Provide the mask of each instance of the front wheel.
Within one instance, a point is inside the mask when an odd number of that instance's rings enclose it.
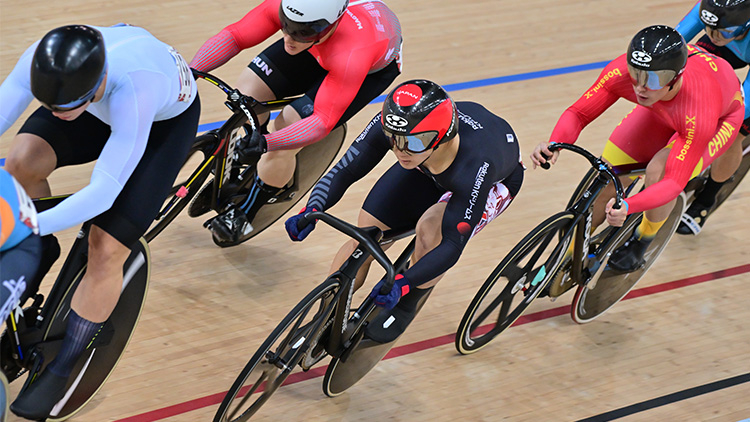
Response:
[[[645,265],[639,269],[628,273],[622,273],[606,267],[597,279],[578,287],[571,308],[571,317],[577,323],[581,324],[590,322],[608,310],[628,294],[656,260],[674,234],[686,205],[686,195],[682,192],[677,198],[675,205],[667,219],[646,251],[644,256],[645,260]],[[634,224],[622,230],[617,239],[607,253],[608,254],[624,244],[637,226]]]
[[[336,279],[330,279],[314,289],[287,314],[255,353],[236,379],[224,398],[214,418],[214,422],[237,422],[249,420],[282,384],[297,364],[301,362],[333,311],[334,299],[342,284]]]
[[[554,215],[539,225],[517,244],[494,270],[474,297],[460,322],[456,336],[455,345],[458,352],[465,355],[476,352],[516,321],[527,307],[542,291],[556,272],[571,241],[573,232],[572,225],[574,218],[573,214],[565,212]]]

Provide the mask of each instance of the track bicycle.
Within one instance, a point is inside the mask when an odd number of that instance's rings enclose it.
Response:
[[[162,208],[144,237],[149,242],[164,230],[186,206],[190,217],[198,217],[212,210],[219,214],[236,204],[243,203],[255,179],[256,169],[254,163],[240,166],[235,157],[237,143],[259,127],[258,114],[281,109],[299,97],[291,97],[261,102],[241,93],[213,75],[193,70],[194,76],[209,82],[223,91],[227,96],[225,104],[233,114],[218,129],[207,132],[197,137],[191,147],[184,165]],[[346,133],[346,124],[337,127],[321,140],[303,148],[296,155],[297,164],[292,180],[260,209],[251,223],[254,229],[250,239],[271,225],[293,207],[312,187],[332,163],[343,143]],[[211,223],[210,219],[203,224],[205,228]]]
[[[6,329],[0,338],[0,369],[10,383],[28,372],[22,391],[28,387],[59,351],[65,334],[71,299],[86,270],[88,247],[88,235],[91,223],[87,222],[82,226],[52,287],[46,298],[38,292],[26,292],[32,301],[31,305],[24,308],[19,304],[6,321]],[[95,340],[78,360],[68,380],[65,397],[53,408],[48,421],[66,420],[84,407],[98,391],[111,374],[128,344],[139,318],[144,304],[150,276],[150,253],[146,240],[142,238],[132,246],[132,250],[123,267],[123,286],[118,303]],[[62,201],[67,195],[34,200],[38,211],[48,209]]]
[[[681,192],[672,211],[645,253],[645,265],[635,271],[624,273],[613,270],[607,264],[612,252],[626,242],[642,219],[642,213],[630,214],[621,227],[606,226],[597,233],[592,233],[593,203],[611,181],[616,191],[616,206],[639,185],[637,176],[645,175],[645,165],[612,166],[577,145],[551,143],[550,150],[567,149],[585,157],[592,167],[575,190],[565,210],[546,219],[521,240],[496,267],[472,300],[459,325],[455,341],[456,348],[463,355],[478,351],[517,320],[534,299],[544,293],[554,299],[572,288],[577,287],[571,308],[571,317],[578,323],[590,322],[613,306],[629,292],[657,259],[674,233],[686,207],[687,195]],[[633,180],[624,190],[619,178],[627,176]],[[686,190],[695,189],[690,183]]]
[[[323,379],[323,392],[330,397],[340,394],[361,379],[386,355],[398,339],[385,343],[378,343],[364,336],[367,325],[381,310],[368,295],[358,307],[351,308],[356,273],[370,255],[386,270],[386,282],[380,292],[384,294],[391,290],[395,275],[408,267],[415,243],[414,237],[393,264],[383,252],[383,245],[414,235],[414,230],[380,232],[376,227],[359,228],[324,212],[307,213],[299,223],[301,227],[316,218],[356,240],[360,243],[341,268],[316,287],[289,312],[266,339],[241,372],[224,398],[214,418],[215,422],[237,422],[249,420],[282,384],[298,365],[305,372],[328,355],[332,357]],[[425,301],[428,294],[419,301],[417,313]]]

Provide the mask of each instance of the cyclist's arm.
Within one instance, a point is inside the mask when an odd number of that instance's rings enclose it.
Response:
[[[703,30],[705,25],[703,23],[700,19],[700,2],[697,2],[695,6],[688,13],[678,24],[675,28],[683,37],[688,42],[691,40]]]
[[[371,171],[388,152],[388,145],[384,138],[380,121],[380,112],[371,121],[365,129],[356,139],[338,163],[316,184],[311,193],[307,205],[320,211],[327,210],[338,202],[348,187]]]
[[[241,20],[226,27],[216,35],[205,42],[200,48],[190,63],[190,67],[200,71],[207,72],[221,66],[244,49],[257,45],[268,38],[280,29],[280,22],[278,14],[280,0],[267,0],[247,13]]]
[[[34,98],[30,88],[30,72],[32,56],[38,43],[37,42],[25,51],[14,68],[5,80],[0,87],[0,121],[0,135],[4,134],[7,130],[20,116]]]
[[[464,173],[468,175],[464,180],[460,189],[456,189],[447,204],[441,226],[442,239],[440,244],[426,254],[415,264],[403,274],[412,286],[417,286],[432,280],[445,272],[456,264],[474,229],[481,219],[487,200],[490,189],[497,178],[493,177],[498,170],[488,163],[484,162],[473,168],[467,167]]]
[[[701,124],[700,120],[696,125],[694,140],[688,145],[685,135],[681,133],[675,134],[673,138],[674,142],[665,165],[665,174],[661,180],[626,200],[628,204],[628,214],[640,212],[659,207],[668,203],[677,197],[690,179],[703,154],[716,131],[710,127],[714,125]],[[734,136],[738,132],[739,124],[734,131]],[[723,119],[718,125],[723,125]]]
[[[551,134],[550,142],[575,143],[583,128],[598,117],[619,99],[623,97],[634,101],[634,94],[623,55],[608,64],[601,73],[594,84],[571,106],[561,116]]]
[[[268,150],[296,149],[317,142],[328,134],[351,104],[360,88],[373,62],[372,51],[367,52],[364,48],[355,53],[340,54],[330,60],[332,64],[315,97],[313,114],[287,127],[266,136]]]
[[[102,213],[110,208],[133,172],[144,153],[153,121],[161,101],[155,93],[163,92],[163,86],[167,83],[162,77],[145,72],[135,72],[127,75],[118,82],[118,88],[108,98],[112,132],[97,161],[88,185],[53,208],[39,214],[39,226],[42,235],[53,233],[82,223]]]

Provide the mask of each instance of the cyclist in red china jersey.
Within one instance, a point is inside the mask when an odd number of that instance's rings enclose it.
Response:
[[[631,42],[627,52],[607,65],[597,80],[580,99],[563,113],[552,133],[550,142],[574,143],[583,128],[622,97],[637,104],[613,132],[604,149],[603,158],[613,165],[648,163],[644,190],[628,198],[621,209],[613,209],[614,199],[610,199],[604,208],[608,224],[621,226],[627,215],[645,211],[643,220],[629,240],[611,256],[609,265],[616,270],[626,272],[635,270],[643,264],[643,254],[674,206],[674,201],[690,179],[711,164],[731,174],[735,171],[741,157],[741,145],[734,142],[744,119],[744,104],[739,81],[731,66],[724,60],[706,53],[692,45],[688,45],[677,31],[668,26],[652,26],[639,31]],[[545,142],[536,147],[531,157],[535,166],[547,162],[554,164],[560,152],[551,153]]]
[[[260,133],[252,133],[239,148],[238,160],[245,163],[253,156],[262,155],[257,165],[257,177],[245,202],[231,208],[212,220],[210,226],[215,242],[221,246],[235,245],[249,238],[252,233],[252,220],[261,206],[274,198],[292,178],[296,166],[295,155],[300,148],[321,140],[334,128],[344,123],[387,88],[400,73],[401,49],[401,26],[395,14],[381,1],[315,0],[266,0],[237,22],[226,27],[202,46],[190,64],[196,70],[209,71],[220,66],[244,49],[257,45],[281,30],[283,37],[254,58],[240,76],[237,86],[242,93],[263,101],[299,94],[303,96],[282,110],[272,125],[268,125],[268,115],[260,115],[263,125]]]

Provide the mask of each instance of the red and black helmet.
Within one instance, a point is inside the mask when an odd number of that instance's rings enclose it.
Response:
[[[418,153],[435,148],[441,143],[449,141],[456,136],[458,128],[458,120],[456,106],[446,91],[436,83],[426,80],[410,80],[399,85],[389,93],[384,102],[381,118],[384,133],[398,149]]]

